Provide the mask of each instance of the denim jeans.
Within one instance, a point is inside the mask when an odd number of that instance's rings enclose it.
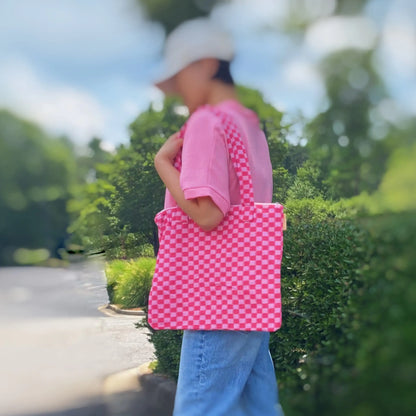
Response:
[[[278,401],[278,392],[273,363],[269,350],[270,332],[186,330],[183,339],[178,383],[173,416],[284,416]]]

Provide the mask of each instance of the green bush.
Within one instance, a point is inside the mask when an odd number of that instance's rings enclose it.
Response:
[[[155,258],[143,257],[138,259],[124,260],[114,260],[106,264],[107,287],[111,304],[112,302],[126,308],[131,308],[135,307],[146,306],[148,302],[148,298],[155,266]]]
[[[282,303],[283,323],[281,329],[271,335],[270,348],[273,357],[282,398],[287,407],[302,410],[296,414],[314,415],[322,411],[321,403],[329,392],[319,389],[323,386],[319,368],[312,372],[307,363],[313,362],[330,368],[334,376],[346,366],[351,366],[352,357],[350,347],[356,324],[351,304],[361,285],[358,271],[366,261],[367,254],[364,248],[368,234],[355,224],[349,221],[328,219],[320,222],[307,222],[293,223],[285,233],[284,252],[282,264]]]
[[[150,244],[145,242],[144,236],[139,233],[128,233],[124,234],[122,233],[119,235],[104,235],[101,240],[102,248],[105,252],[106,258],[107,260],[120,259],[132,259],[140,257],[150,257],[154,256],[153,246]],[[93,240],[94,245],[98,244]]]
[[[414,376],[416,369],[414,354],[416,347],[415,321],[416,317],[416,283],[414,279],[416,242],[414,238],[416,230],[415,212],[398,215],[393,214],[360,219],[345,235],[347,242],[334,251],[335,257],[331,253],[335,240],[323,232],[330,242],[316,245],[318,230],[303,230],[307,238],[293,228],[287,233],[285,253],[303,253],[306,240],[324,259],[318,259],[318,273],[307,282],[307,276],[317,258],[309,251],[307,261],[297,258],[301,265],[294,271],[290,268],[297,263],[286,258],[282,273],[286,281],[283,285],[283,299],[284,323],[281,330],[272,335],[271,348],[276,367],[282,399],[287,416],[314,415],[360,416],[412,414],[416,405]],[[340,282],[348,283],[348,290],[337,290],[333,264],[343,262],[352,267],[344,270],[345,275]],[[324,270],[329,270],[327,287],[321,286]],[[295,292],[297,279],[302,281],[302,294]],[[311,321],[313,315],[318,322]]]
[[[312,199],[288,200],[284,205],[289,225],[296,224],[305,224],[321,222],[331,219],[351,218],[355,212],[355,207],[348,204],[344,201],[335,202],[323,199],[322,197]]]
[[[357,317],[356,346],[354,357],[354,365],[346,373],[344,378],[346,386],[342,389],[336,385],[331,389],[339,393],[332,396],[327,414],[336,414],[342,416],[413,415],[416,408],[416,384],[415,380],[416,368],[415,352],[416,348],[416,282],[414,276],[416,268],[416,230],[415,211],[399,214],[381,215],[361,220],[360,224],[370,232],[369,261],[359,270],[363,283],[352,305]],[[333,386],[329,378],[326,384]]]
[[[170,376],[177,381],[179,370],[180,355],[183,331],[177,330],[164,330],[156,331],[150,328],[149,340],[154,345],[157,362],[155,372],[164,374]]]

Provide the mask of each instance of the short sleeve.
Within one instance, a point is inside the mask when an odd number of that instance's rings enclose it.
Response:
[[[229,174],[229,157],[224,135],[219,119],[207,109],[200,109],[195,112],[188,121],[183,143],[182,158],[182,165],[180,177],[180,184],[186,199],[191,199],[201,197],[209,196],[222,212],[225,216],[230,207]]]

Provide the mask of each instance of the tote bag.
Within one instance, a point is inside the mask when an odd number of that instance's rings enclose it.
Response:
[[[225,133],[228,151],[239,181],[241,198],[240,205],[232,205],[223,220],[213,231],[205,232],[178,207],[164,209],[156,215],[155,220],[158,227],[160,245],[149,299],[148,322],[155,329],[235,330],[258,331],[275,331],[281,327],[281,295],[280,274],[283,244],[283,206],[277,203],[255,203],[251,176],[247,153],[237,127],[230,116],[223,112],[210,108],[220,119]]]

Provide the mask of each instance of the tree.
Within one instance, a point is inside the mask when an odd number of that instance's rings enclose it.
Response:
[[[43,248],[45,253],[44,260],[49,256],[59,256],[58,249],[63,246],[67,235],[67,227],[70,220],[65,206],[69,198],[69,189],[74,181],[76,169],[74,153],[69,141],[65,138],[54,138],[48,135],[35,124],[20,118],[3,109],[0,113],[0,180],[1,184],[0,201],[0,265],[13,265],[17,259],[13,257],[19,248],[32,249]]]
[[[308,156],[305,147],[298,144],[293,144],[288,142],[287,137],[291,131],[293,124],[284,122],[283,113],[265,101],[261,93],[256,90],[242,86],[238,86],[238,90],[239,100],[247,107],[255,111],[259,118],[260,124],[266,136],[268,143],[273,172],[273,180],[274,186],[273,201],[283,202],[286,200],[288,190],[292,184],[298,168],[306,161]]]
[[[327,110],[320,114],[307,125],[306,134],[309,138],[308,147],[311,154],[311,158],[317,161],[322,175],[321,180],[328,188],[329,196],[334,198],[355,196],[364,191],[373,192],[377,187],[385,170],[385,165],[389,154],[390,142],[386,140],[373,140],[371,133],[370,111],[387,97],[382,82],[372,66],[372,53],[350,50],[332,54],[322,62],[321,69],[325,79],[327,92],[330,104]]]
[[[302,166],[297,169],[296,176],[291,187],[287,190],[287,197],[289,200],[300,199],[311,199],[321,197],[324,193],[320,179],[321,173],[319,169],[313,161],[309,158]]]
[[[185,119],[178,110],[179,103],[173,99],[165,99],[162,111],[156,111],[151,107],[145,112],[139,115],[135,121],[130,125],[130,146],[119,150],[115,160],[116,168],[109,179],[116,189],[111,201],[113,215],[118,219],[119,227],[125,227],[126,231],[143,235],[146,242],[152,244],[155,254],[158,249],[157,228],[154,222],[154,217],[158,211],[162,209],[165,189],[154,168],[153,160],[157,151],[168,137],[179,130]]]
[[[219,0],[183,0],[179,1],[169,0],[138,0],[141,5],[143,6],[146,13],[150,20],[160,22],[165,29],[169,33],[177,26],[184,21],[187,20],[208,15],[212,9]]]

